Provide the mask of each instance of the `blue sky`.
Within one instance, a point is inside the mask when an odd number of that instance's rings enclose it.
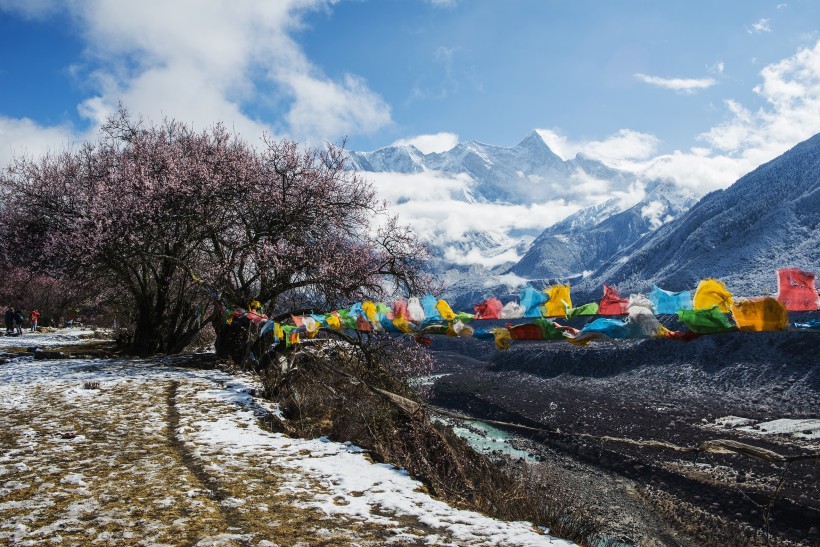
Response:
[[[564,159],[581,152],[646,178],[667,177],[699,194],[729,185],[748,171],[820,131],[820,2],[809,0],[584,1],[580,0],[167,0],[0,0],[0,166],[17,153],[35,154],[93,137],[97,127],[120,101],[133,112],[155,120],[168,115],[202,128],[220,121],[255,143],[263,132],[314,144],[348,138],[348,148],[368,151],[395,143],[413,143],[425,151],[441,151],[470,139],[503,146],[513,145],[534,129]],[[565,203],[562,214],[581,206]]]

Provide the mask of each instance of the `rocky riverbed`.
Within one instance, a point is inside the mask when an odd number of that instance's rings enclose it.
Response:
[[[820,453],[820,335],[811,333],[735,333],[701,338],[689,343],[666,340],[599,342],[583,349],[562,343],[532,343],[515,345],[505,352],[455,339],[437,339],[433,347],[441,366],[429,397],[436,404],[480,418],[501,420],[544,429],[545,434],[511,429],[516,445],[537,456],[574,495],[585,499],[590,511],[606,515],[611,535],[628,544],[758,544],[773,543],[820,545],[820,466],[817,459],[788,463],[772,463],[736,454],[691,454],[609,440],[603,437],[664,441],[689,448],[711,439],[731,439],[789,455]]]

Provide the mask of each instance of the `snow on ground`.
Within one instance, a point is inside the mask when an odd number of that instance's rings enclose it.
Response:
[[[253,398],[254,380],[217,371],[180,368],[150,360],[72,360],[38,361],[22,356],[0,366],[0,543],[31,545],[47,541],[89,544],[189,544],[212,545],[334,544],[570,545],[542,533],[527,522],[502,522],[468,511],[455,509],[423,493],[421,484],[391,465],[372,463],[360,448],[323,439],[303,440],[269,432],[259,422],[266,406]]]
[[[22,336],[0,336],[0,349],[7,348],[21,348],[42,347],[65,346],[86,343],[88,338],[92,337],[96,331],[82,328],[72,328],[68,329],[59,329],[53,332],[44,332],[40,331],[33,333],[24,329]]]
[[[757,435],[779,435],[790,436],[797,439],[812,440],[820,439],[820,418],[792,419],[784,418],[767,421],[760,421],[734,416],[725,416],[714,420],[713,424],[706,424],[711,427],[726,428],[733,428],[748,434]]]

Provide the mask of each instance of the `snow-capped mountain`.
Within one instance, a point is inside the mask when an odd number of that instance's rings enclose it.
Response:
[[[544,278],[554,280],[565,280],[590,274],[599,268],[617,253],[625,249],[644,236],[687,211],[696,201],[695,196],[671,183],[655,182],[647,185],[645,197],[636,204],[624,210],[621,200],[615,199],[584,209],[547,229],[535,239],[525,255],[508,272],[530,279]]]
[[[775,269],[779,267],[796,266],[816,272],[820,272],[820,133],[744,176],[727,189],[713,192],[705,196],[685,214],[661,227],[615,255],[578,288],[597,294],[603,282],[616,284],[622,293],[648,290],[653,282],[670,290],[694,288],[699,280],[705,277],[716,277],[726,281],[728,288],[746,296],[769,294],[777,292]]]
[[[365,172],[417,173],[433,171],[450,175],[467,174],[471,180],[467,199],[479,202],[504,202],[514,204],[529,204],[554,199],[581,200],[602,189],[612,192],[627,191],[637,180],[636,175],[614,169],[581,154],[570,160],[563,160],[552,151],[537,131],[533,131],[513,147],[494,146],[473,141],[459,144],[446,152],[425,154],[412,145],[391,146],[370,152],[349,152],[349,160],[352,167]]]
[[[348,165],[375,179],[382,194],[393,203],[394,210],[419,233],[430,246],[434,254],[433,268],[444,278],[472,291],[484,288],[488,276],[505,274],[504,283],[520,277],[564,277],[596,268],[612,253],[658,224],[680,213],[686,206],[672,190],[654,192],[655,198],[634,205],[645,194],[644,183],[637,174],[615,169],[583,154],[564,160],[553,152],[538,132],[534,131],[513,147],[504,147],[474,142],[461,143],[446,152],[424,153],[412,145],[396,145],[369,152],[349,152]],[[631,218],[622,217],[622,227],[615,220],[609,228],[602,227],[596,236],[613,242],[588,241],[571,248],[562,249],[561,264],[547,265],[550,252],[547,247],[520,263],[536,236],[547,245],[557,245],[633,206],[638,207]],[[559,222],[553,231],[543,234],[544,228]],[[576,255],[592,257],[586,262],[574,259]]]

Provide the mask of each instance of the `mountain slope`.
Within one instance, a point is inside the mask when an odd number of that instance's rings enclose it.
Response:
[[[648,289],[652,282],[672,290],[693,288],[702,277],[719,277],[733,289],[748,295],[774,293],[777,289],[775,267],[795,266],[815,271],[820,270],[820,133],[741,178],[728,189],[709,193],[680,218],[663,226],[616,255],[579,288],[596,291],[603,282],[618,284],[622,292]]]
[[[690,194],[683,192],[670,183],[654,183],[647,188],[648,192],[641,201],[625,210],[621,210],[620,200],[612,199],[601,204],[585,209],[550,227],[535,239],[524,257],[508,271],[527,278],[567,279],[590,273],[598,269],[618,252],[628,247],[645,235],[682,214],[696,201]]]

